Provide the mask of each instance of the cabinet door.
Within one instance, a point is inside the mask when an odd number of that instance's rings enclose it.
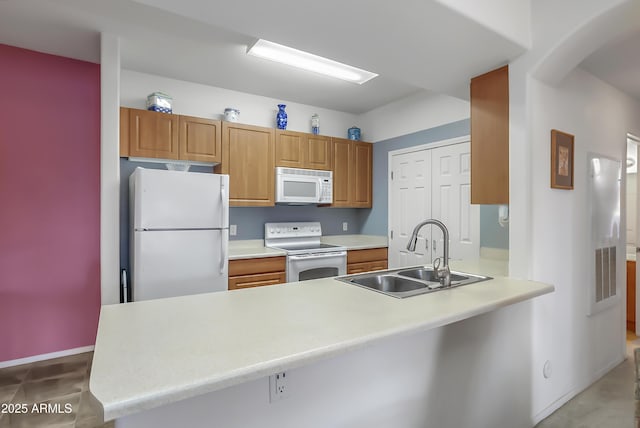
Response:
[[[371,208],[372,204],[372,143],[358,142],[353,142],[353,170],[350,188],[353,196],[350,198],[352,202],[351,206],[362,208]]]
[[[330,137],[315,135],[312,134],[307,136],[306,154],[305,158],[306,158],[305,168],[321,170],[331,170],[332,166],[332,155],[333,151]]]
[[[125,107],[120,107],[120,113],[119,117],[120,125],[119,143],[120,153],[120,157],[129,157],[129,109]]]
[[[223,161],[221,165],[215,169],[218,173],[229,174],[230,190],[230,206],[273,206],[275,199],[275,189],[274,184],[275,178],[275,135],[273,129],[227,122],[222,122],[222,147]]]
[[[221,162],[221,121],[187,116],[179,116],[179,125],[180,129],[179,144],[179,159],[184,160],[207,162]]]
[[[276,166],[300,168],[305,168],[305,153],[308,143],[306,134],[297,132],[276,130],[276,137],[275,162]]]
[[[346,139],[332,138],[333,164],[333,201],[332,206],[337,207],[349,207],[351,202],[349,198],[350,178],[350,163],[352,159],[352,142]]]
[[[140,157],[170,159],[178,159],[178,116],[176,115],[136,109],[129,109],[129,156],[134,157]]]
[[[627,274],[627,303],[626,307],[627,321],[627,329],[631,331],[635,331],[635,324],[636,290],[636,261],[632,261],[626,260]]]
[[[470,87],[471,157],[471,203],[476,204],[509,204],[509,94],[508,65],[472,79]]]

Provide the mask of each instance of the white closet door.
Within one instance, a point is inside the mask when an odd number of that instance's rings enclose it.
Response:
[[[469,142],[436,148],[432,150],[432,183],[431,216],[442,221],[448,228],[450,236],[449,257],[453,259],[473,259],[479,257],[479,205],[471,205],[470,194],[470,145]],[[443,256],[443,239],[442,232],[436,227],[432,227],[432,249],[435,245],[434,258]]]
[[[424,227],[419,235],[415,252],[408,252],[406,248],[413,229],[419,222],[430,216],[424,213],[430,212],[431,192],[431,177],[430,173],[431,155],[429,150],[393,155],[391,165],[391,191],[389,197],[389,228],[393,236],[389,243],[389,268],[427,264],[431,262],[430,237],[429,228]]]

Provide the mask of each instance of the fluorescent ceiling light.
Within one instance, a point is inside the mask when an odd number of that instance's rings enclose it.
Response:
[[[278,62],[310,71],[355,83],[362,84],[377,76],[377,74],[341,63],[302,51],[261,39],[259,39],[254,45],[248,48],[247,54]]]

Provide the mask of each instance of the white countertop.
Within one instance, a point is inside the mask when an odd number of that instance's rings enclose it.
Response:
[[[90,380],[90,390],[106,421],[266,376],[351,350],[369,343],[398,334],[435,328],[554,291],[552,285],[500,277],[493,280],[404,299],[398,299],[328,278],[310,281],[125,304],[102,306]]]
[[[234,241],[229,241],[229,260],[257,258],[267,257],[282,256],[286,255],[285,251],[264,247],[264,240],[236,240]],[[329,235],[321,237],[321,242],[330,244],[343,246],[350,250],[387,247],[387,240],[386,236],[367,235]]]
[[[286,252],[282,250],[273,249],[264,246],[264,240],[238,240],[236,241],[229,241],[229,260],[257,258],[269,257],[286,256]]]

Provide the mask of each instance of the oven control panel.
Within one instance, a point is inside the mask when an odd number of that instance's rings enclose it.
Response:
[[[322,234],[320,222],[285,222],[281,223],[265,223],[265,239],[284,238],[307,237],[320,237]]]

